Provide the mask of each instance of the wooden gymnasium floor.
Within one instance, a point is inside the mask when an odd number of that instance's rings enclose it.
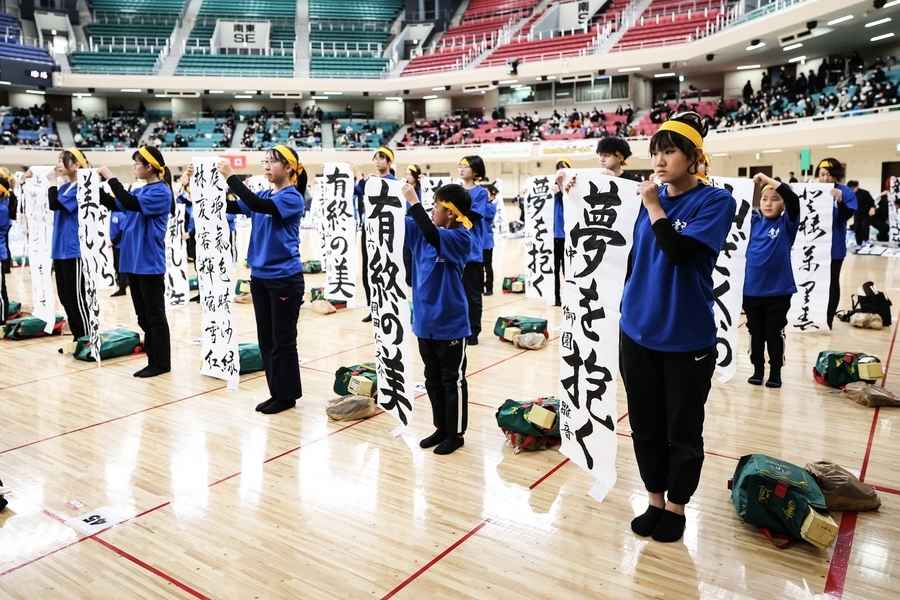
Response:
[[[0,598],[518,598],[895,598],[900,585],[900,421],[897,410],[867,410],[812,382],[809,372],[819,349],[863,350],[889,359],[893,332],[858,331],[840,322],[832,334],[789,337],[784,389],[776,392],[746,385],[750,363],[743,354],[736,379],[728,385],[715,384],[707,406],[705,465],[701,485],[689,509],[685,542],[666,546],[634,537],[627,522],[646,505],[630,444],[623,391],[619,391],[620,434],[617,485],[602,505],[587,496],[591,479],[555,451],[513,455],[495,424],[494,411],[507,398],[523,399],[555,393],[558,353],[554,344],[539,352],[519,351],[487,334],[469,353],[470,425],[465,448],[448,458],[421,451],[415,442],[431,431],[428,401],[420,397],[413,425],[402,438],[391,437],[396,423],[384,414],[356,423],[329,423],[324,413],[336,367],[373,358],[372,338],[359,309],[325,317],[303,309],[299,331],[305,397],[299,409],[268,418],[252,409],[266,394],[262,374],[244,376],[238,392],[228,392],[221,381],[199,376],[199,306],[170,309],[174,372],[149,381],[132,378],[144,357],[112,359],[99,368],[58,354],[59,338],[0,343],[0,477],[13,491],[8,509],[0,517]],[[840,537],[832,552],[801,545],[781,552],[735,517],[725,486],[738,456],[758,450],[801,464],[827,458],[859,472],[883,492],[880,513],[842,515]],[[898,260],[851,256],[844,268],[845,297],[871,278],[900,302]],[[485,302],[485,332],[499,315],[522,313],[547,316],[555,329],[558,313],[519,296],[496,294]],[[62,522],[101,507],[113,507],[125,520],[93,535],[79,534]],[[521,241],[498,242],[497,277],[521,271]],[[121,323],[135,327],[129,297],[103,300],[107,326]],[[236,305],[241,341],[255,341],[251,306]],[[17,268],[9,279],[12,298],[26,298],[27,271]],[[892,361],[886,386],[900,393],[900,359]],[[322,274],[307,278],[307,287],[321,284]],[[422,381],[416,355],[415,380]]]

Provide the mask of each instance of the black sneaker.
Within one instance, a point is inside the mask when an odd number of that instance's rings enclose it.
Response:
[[[434,447],[438,445],[443,442],[446,437],[444,433],[439,431],[435,431],[434,433],[427,437],[421,440],[419,444],[421,448],[426,449]]]
[[[478,341],[478,336],[474,335],[467,337],[467,345],[472,346],[477,346],[479,342]]]
[[[367,323],[372,322],[372,316],[373,315],[369,314],[367,316],[362,319],[363,324],[364,323]]]
[[[455,435],[446,438],[434,448],[433,452],[438,455],[449,455],[459,448],[464,447],[464,438],[460,435]]]
[[[774,367],[770,369],[770,374],[765,386],[769,388],[782,388],[782,382],[780,374],[780,368],[774,368]]]
[[[112,294],[111,293],[111,297],[118,297],[125,296],[126,294],[126,289],[124,288],[119,288],[117,291]]]
[[[753,375],[749,378],[748,378],[747,382],[752,385],[762,385],[764,376],[764,369],[761,367],[755,367]]]

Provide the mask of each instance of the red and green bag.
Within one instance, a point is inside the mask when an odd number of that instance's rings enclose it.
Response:
[[[336,371],[333,389],[338,396],[346,396],[350,394],[348,386],[349,386],[350,380],[353,376],[362,376],[368,378],[375,384],[377,383],[376,364],[373,362],[354,365],[349,367],[341,367]]]
[[[506,329],[512,327],[520,329],[522,333],[540,333],[549,338],[548,327],[548,321],[545,319],[518,315],[507,317],[502,316],[497,319],[494,329],[494,334],[502,339]]]
[[[881,362],[876,357],[862,353],[835,351],[824,351],[819,353],[813,372],[814,379],[821,384],[837,388],[842,388],[850,383],[862,380],[859,371],[859,362]]]
[[[144,352],[139,333],[123,328],[118,328],[100,333],[100,359],[104,360]],[[77,340],[74,355],[74,359],[90,362],[95,360],[91,352],[90,336],[83,336]]]
[[[46,323],[38,317],[28,316],[10,320],[3,326],[3,337],[8,340],[19,340],[61,334],[66,324],[66,320],[63,316],[57,315],[55,321],[51,334],[46,334],[44,330]]]

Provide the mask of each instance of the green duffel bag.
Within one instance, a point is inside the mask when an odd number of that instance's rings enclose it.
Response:
[[[348,386],[349,386],[350,380],[353,376],[363,376],[371,380],[373,384],[377,383],[376,364],[373,362],[354,365],[349,367],[341,367],[336,370],[333,391],[339,396],[346,396],[350,394]]]
[[[139,333],[123,328],[118,328],[100,333],[100,359],[104,360],[144,352]],[[91,352],[90,336],[83,336],[77,340],[74,355],[75,359],[90,362],[95,360]]]
[[[16,301],[10,301],[7,305],[6,316],[6,320],[18,318],[21,314],[21,303]]]
[[[494,329],[494,335],[502,339],[507,328],[512,327],[519,328],[522,333],[540,333],[547,337],[549,336],[548,331],[548,322],[546,319],[518,315],[520,316],[502,317],[498,317]]]
[[[322,272],[322,268],[321,261],[315,260],[309,260],[304,262],[303,263],[303,272],[311,274],[320,273]]]
[[[324,292],[324,288],[320,287],[310,288],[310,302],[313,302],[317,300],[325,300]]]
[[[46,324],[44,321],[36,317],[28,316],[10,320],[3,326],[3,337],[8,340],[19,340],[39,337],[43,337],[49,335],[60,335],[66,324],[66,318],[57,314],[51,334],[45,333],[44,328]]]
[[[739,517],[745,522],[758,528],[771,540],[784,535],[791,540],[804,539],[801,533],[804,522],[812,510],[828,513],[825,497],[812,474],[799,466],[762,454],[751,454],[741,457],[734,472],[733,478],[728,483],[731,493],[731,500]]]
[[[559,410],[559,400],[553,396],[525,402],[507,399],[495,414],[498,426],[503,430],[525,435],[541,437],[548,436],[560,438],[559,419],[555,419],[552,428],[544,429],[537,426],[526,418],[533,405],[538,405],[558,414]]]
[[[860,362],[874,361],[879,362],[877,358],[863,353],[859,353],[835,351],[824,351],[819,353],[813,371],[814,378],[818,383],[841,389],[848,384],[862,380],[859,371]]]
[[[28,256],[17,256],[13,257],[12,261],[15,265],[20,267],[25,266],[30,266],[30,261]]]
[[[243,279],[237,279],[235,287],[235,294],[239,295],[242,294],[250,294],[250,281]]]
[[[264,367],[260,349],[258,344],[254,343],[240,343],[239,348],[240,366],[239,375],[261,371],[265,368]]]
[[[523,286],[522,291],[516,293],[524,293],[525,276],[521,275],[514,277],[504,277],[502,284],[502,290],[505,292],[513,292],[513,284],[520,281]]]
[[[199,290],[199,285],[198,278],[196,275],[188,278],[189,288],[189,290],[194,291]]]

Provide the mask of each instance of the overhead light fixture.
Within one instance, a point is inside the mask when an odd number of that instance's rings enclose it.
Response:
[[[737,69],[739,71],[757,69],[761,68],[761,64],[756,64],[752,65],[746,65],[738,66]]]
[[[804,62],[805,62],[806,58],[805,54],[800,56],[794,57],[788,60],[789,63]]]
[[[430,89],[433,91],[444,91],[446,87],[442,86],[437,86],[439,87],[434,87]]]
[[[854,146],[853,144],[836,144],[834,145],[830,145],[826,148],[833,149],[850,148]]]
[[[622,73],[640,71],[642,67],[628,67],[626,68],[622,68],[618,69],[618,72]]]
[[[786,52],[801,48],[804,44],[800,42],[783,47],[782,49]]]
[[[765,42],[758,42],[755,44],[751,44],[746,47],[746,51],[750,51],[767,46]]]
[[[88,93],[84,93],[78,92],[77,93],[73,93],[73,97],[82,98],[88,97],[92,97],[92,94]]]
[[[558,77],[554,75],[550,75],[546,77],[548,81],[549,80],[556,80],[557,78]]]
[[[403,101],[403,98],[394,96],[389,96],[385,98],[386,100],[395,101]]]
[[[42,95],[42,96],[46,94],[46,92],[41,90],[26,90],[26,93],[36,95]]]
[[[329,96],[321,95],[314,95],[310,97],[315,100],[328,100],[329,98]]]
[[[427,95],[422,97],[423,100],[431,100],[436,99],[439,97],[436,95]]]
[[[163,93],[164,94],[155,94],[154,97],[157,98],[169,98],[174,97]]]
[[[251,95],[243,95],[239,94],[234,96],[234,99],[251,99],[254,97]]]
[[[726,153],[715,153],[710,155],[712,156],[711,157],[727,157],[730,155]]]
[[[13,84],[10,81],[0,80],[0,85],[1,85],[9,86]]]
[[[245,90],[243,93],[245,94],[256,95],[257,91],[255,90]]]
[[[886,3],[883,7],[884,8],[889,8],[897,5],[900,4],[900,0],[890,0],[892,1]]]
[[[209,94],[223,94],[225,93],[224,90],[211,90],[210,89]]]
[[[323,94],[333,95],[335,96],[339,96],[344,94],[344,92],[340,91],[329,91],[327,92],[323,92]]]
[[[845,15],[845,16],[834,19],[827,22],[827,26],[832,26],[854,19],[853,15]]]
[[[501,85],[509,85],[513,84],[518,83],[518,79],[511,79],[507,80],[503,80],[499,81],[500,86]]]
[[[120,92],[125,93],[140,93],[142,90],[138,88],[122,88],[124,89],[120,89]]]
[[[662,73],[654,74],[654,78],[664,78],[675,77],[676,73],[672,72],[668,72],[666,73]]]
[[[869,42],[875,42],[893,37],[896,35],[892,32],[884,34],[880,35],[871,38]]]
[[[765,154],[769,154],[780,153],[784,151],[781,149],[771,149],[769,150],[763,150],[762,153]]]
[[[889,17],[888,17],[873,21],[865,24],[865,28],[868,28],[877,26],[882,24],[891,22],[893,20]]]

